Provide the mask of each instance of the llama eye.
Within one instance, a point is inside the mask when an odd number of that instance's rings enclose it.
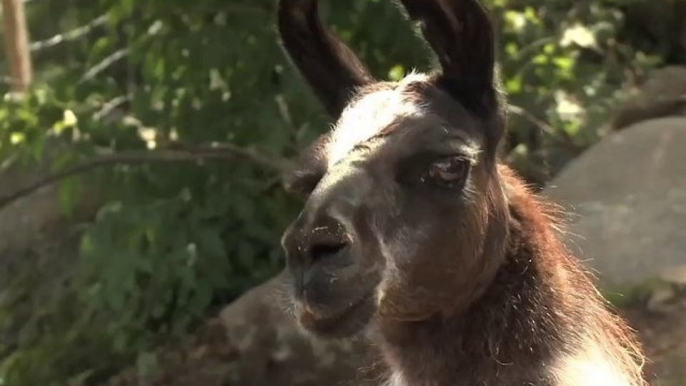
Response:
[[[457,188],[461,186],[466,178],[469,167],[468,161],[463,158],[457,157],[451,157],[438,160],[431,165],[428,173],[431,179],[440,186],[450,188]]]

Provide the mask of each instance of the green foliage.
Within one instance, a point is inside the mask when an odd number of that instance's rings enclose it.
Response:
[[[52,153],[51,168],[56,171],[99,152],[152,149],[176,140],[188,143],[227,141],[279,158],[290,158],[329,126],[323,112],[282,53],[273,29],[273,0],[59,0],[43,0],[27,4],[32,37],[38,41],[106,14],[107,22],[82,38],[34,53],[39,80],[29,95],[19,102],[8,96],[0,103],[0,163],[31,164]],[[77,211],[84,196],[96,195],[102,204],[96,216],[83,228],[77,265],[66,274],[65,284],[27,317],[18,342],[6,356],[0,342],[0,386],[95,384],[138,356],[140,367],[154,368],[145,353],[163,341],[188,331],[207,313],[276,272],[283,264],[277,240],[299,206],[277,186],[277,175],[238,158],[230,162],[139,164],[106,168],[61,183],[60,199],[67,212]],[[637,51],[623,33],[623,7],[629,0],[599,0],[593,1],[491,0],[502,37],[499,44],[503,81],[511,103],[529,112],[527,116],[512,114],[508,159],[530,179],[539,183],[604,134],[601,128],[622,89],[662,60],[652,52]],[[433,59],[390,0],[354,0],[345,2],[324,2],[323,13],[379,78],[399,79],[411,68],[424,69]],[[0,300],[0,329],[17,321],[21,301]],[[9,286],[10,300],[45,278],[35,277],[30,280],[17,279]],[[0,94],[8,92],[6,85],[0,85]],[[544,129],[535,120],[550,123]]]
[[[501,1],[493,0],[500,21],[502,70],[505,88],[511,103],[533,113],[540,119],[550,125],[549,130],[542,130],[517,113],[511,115],[512,138],[510,160],[528,177],[536,182],[544,182],[570,159],[598,140],[606,133],[603,128],[613,107],[620,101],[620,96],[650,69],[662,63],[660,57],[636,50],[625,37],[623,5],[638,2],[634,0],[566,1],[545,2],[533,0]]]

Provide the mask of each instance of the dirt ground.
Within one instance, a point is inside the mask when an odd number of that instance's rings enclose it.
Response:
[[[646,375],[652,386],[686,386],[686,298],[681,304],[668,310],[654,311],[645,306],[635,306],[625,309],[621,312],[636,330],[643,344],[648,359],[646,365]]]

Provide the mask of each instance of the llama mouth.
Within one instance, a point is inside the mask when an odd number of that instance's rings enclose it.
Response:
[[[310,312],[305,309],[299,318],[301,325],[307,330],[316,335],[331,337],[345,337],[353,335],[362,330],[369,322],[376,311],[373,292],[370,292],[352,305],[333,315],[328,315],[324,317],[319,316]]]

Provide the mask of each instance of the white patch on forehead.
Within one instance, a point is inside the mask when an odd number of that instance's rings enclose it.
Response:
[[[405,88],[408,84],[416,82],[427,81],[428,77],[422,74],[412,73],[407,76],[393,89],[373,92],[355,101],[344,110],[333,131],[327,150],[329,168],[345,157],[355,146],[368,140],[399,118],[408,117],[418,117],[423,115],[423,108],[407,98]]]

